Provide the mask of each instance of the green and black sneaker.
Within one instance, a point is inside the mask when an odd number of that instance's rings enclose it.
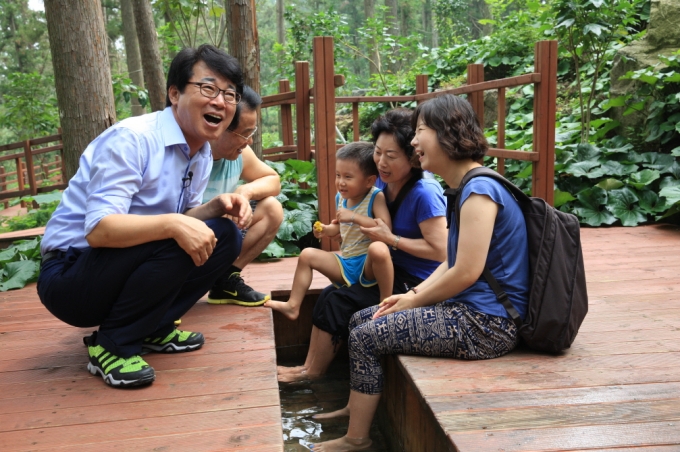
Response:
[[[108,385],[121,388],[145,385],[152,383],[155,379],[155,374],[154,369],[150,366],[138,355],[134,355],[128,358],[121,358],[109,352],[100,345],[94,345],[94,341],[95,335],[85,338],[85,342],[88,348],[89,356],[88,371],[94,375],[99,374]]]
[[[171,333],[164,337],[151,337],[144,339],[142,346],[143,350],[156,352],[169,353],[173,353],[193,351],[201,348],[205,341],[204,336],[198,332],[191,332],[174,329]]]
[[[208,294],[208,304],[232,304],[250,307],[260,306],[270,299],[270,296],[253,289],[244,282],[239,272],[232,272],[227,279],[223,277],[218,280]]]

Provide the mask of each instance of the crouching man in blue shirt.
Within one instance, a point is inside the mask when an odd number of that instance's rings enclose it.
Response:
[[[98,331],[85,338],[89,353],[88,370],[111,386],[128,387],[149,384],[155,380],[154,370],[139,356],[143,351],[172,353],[196,350],[204,344],[203,334],[177,330],[173,324],[205,294],[238,256],[241,249],[241,235],[233,221],[222,217],[228,213],[241,228],[250,221],[252,211],[246,199],[236,194],[223,194],[202,205],[202,197],[213,164],[208,140],[218,140],[231,122],[243,89],[242,72],[236,59],[213,46],[205,45],[195,49],[184,49],[172,61],[167,80],[167,105],[166,110],[124,120],[105,131],[88,146],[81,157],[79,170],[70,181],[60,204],[47,225],[42,245],[43,260],[38,285],[39,297],[48,310],[60,320],[77,327],[99,326]]]

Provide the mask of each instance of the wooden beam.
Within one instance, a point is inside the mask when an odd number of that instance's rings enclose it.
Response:
[[[535,70],[541,74],[541,81],[536,84],[534,91],[533,151],[539,154],[539,160],[533,164],[532,181],[532,192],[534,196],[541,197],[550,205],[554,205],[554,163],[556,100],[557,74],[557,41],[540,41],[535,44]]]
[[[311,161],[311,126],[310,103],[310,82],[309,63],[305,61],[295,63],[295,78],[296,86],[295,97],[296,113],[297,135],[298,153],[297,158],[306,161]]]
[[[292,110],[290,105],[282,104],[280,108],[281,114],[281,136],[284,146],[290,145],[294,144],[293,136],[292,115]],[[279,80],[279,93],[285,93],[290,92],[290,84],[289,80]]]
[[[481,127],[484,128],[484,91],[477,91],[469,93],[468,98],[469,103],[471,104],[476,113],[477,118]],[[467,82],[468,86],[475,85],[484,81],[484,68],[482,64],[468,64]]]

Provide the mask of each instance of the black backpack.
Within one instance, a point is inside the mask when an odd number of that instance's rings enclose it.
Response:
[[[578,220],[574,215],[562,212],[550,206],[541,198],[529,197],[513,184],[496,172],[488,168],[480,167],[471,170],[464,176],[458,189],[448,189],[444,192],[448,196],[447,222],[455,205],[457,226],[461,222],[459,205],[462,188],[474,177],[483,176],[492,178],[502,183],[518,201],[526,221],[530,267],[530,291],[526,317],[523,323],[507,296],[486,266],[483,275],[519,329],[519,335],[531,349],[556,353],[570,347],[588,310],[588,304],[585,274],[580,237],[580,228]]]

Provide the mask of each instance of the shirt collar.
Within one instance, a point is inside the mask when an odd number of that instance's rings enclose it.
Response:
[[[167,147],[177,145],[188,158],[189,154],[189,147],[181,129],[175,118],[171,107],[167,107],[160,113],[159,118],[160,124],[163,131],[164,146]],[[211,157],[211,151],[209,143],[207,141],[198,151],[196,155],[200,155],[209,158]]]

